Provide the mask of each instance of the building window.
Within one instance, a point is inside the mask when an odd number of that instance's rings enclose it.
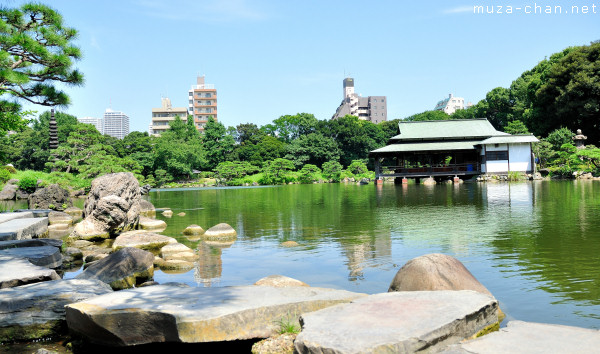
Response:
[[[373,99],[373,102],[376,103],[378,101],[375,99]]]
[[[508,151],[487,151],[486,154],[486,160],[489,161],[508,160]]]

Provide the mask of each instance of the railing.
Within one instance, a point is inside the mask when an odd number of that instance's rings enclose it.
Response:
[[[480,173],[480,164],[475,162],[470,163],[441,165],[436,165],[417,167],[395,166],[380,166],[378,176],[400,176],[423,175],[446,175],[459,174],[463,175],[466,174],[476,174]]]

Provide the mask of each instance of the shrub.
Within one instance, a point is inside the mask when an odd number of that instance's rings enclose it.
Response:
[[[341,180],[341,176],[343,168],[343,167],[339,162],[335,161],[327,161],[329,162],[325,162],[322,166],[322,173],[323,177],[327,179],[335,182],[339,182]]]
[[[303,166],[303,167],[299,172],[298,181],[301,183],[311,183],[317,180],[321,171],[317,166],[311,164],[307,164]]]
[[[5,169],[11,174],[15,174],[17,171],[14,166],[10,165],[6,165],[5,167],[4,165],[4,169]]]
[[[8,170],[4,169],[0,169],[0,184],[3,184],[7,182],[11,177],[10,173]]]
[[[357,178],[367,177],[369,172],[367,167],[365,163],[360,160],[354,160],[348,167],[346,170],[347,174],[353,176]]]
[[[37,179],[33,177],[26,176],[21,179],[18,184],[19,189],[24,191],[27,193],[33,193],[35,190],[37,186]]]

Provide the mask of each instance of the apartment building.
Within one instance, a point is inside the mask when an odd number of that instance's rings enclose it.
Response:
[[[199,131],[204,131],[208,118],[212,116],[217,122],[217,91],[213,84],[206,84],[204,75],[197,77],[197,84],[192,86],[188,94],[189,103],[188,108],[188,113],[193,116],[194,123]]]
[[[379,123],[387,120],[387,100],[386,96],[373,96],[363,97],[354,92],[354,78],[345,78],[343,81],[343,99],[332,118],[335,119],[348,115],[352,115],[357,117],[362,120],[366,120],[375,123]]]
[[[174,117],[179,116],[182,120],[187,121],[188,109],[184,107],[177,107],[173,108],[171,102],[169,98],[161,98],[161,108],[152,108],[152,118],[149,130],[149,135],[159,136],[169,128],[169,123],[176,119]]]
[[[438,102],[435,107],[434,110],[442,111],[448,114],[448,115],[452,114],[458,110],[465,109],[465,102],[464,98],[460,97],[456,97],[450,93],[448,98],[446,98]]]
[[[118,111],[114,111],[109,108],[104,112],[103,123],[103,134],[115,137],[115,138],[122,139],[129,134],[129,117],[122,112]]]
[[[97,130],[102,134],[103,134],[103,120],[102,118],[88,117],[85,117],[81,118],[77,118],[78,122],[86,124],[89,124],[94,125]]]

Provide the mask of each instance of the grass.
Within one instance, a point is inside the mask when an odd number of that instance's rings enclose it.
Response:
[[[296,315],[292,315],[288,312],[287,316],[283,317],[279,320],[275,322],[278,326],[278,334],[287,334],[285,333],[298,334],[301,329],[298,323],[297,317]]]

